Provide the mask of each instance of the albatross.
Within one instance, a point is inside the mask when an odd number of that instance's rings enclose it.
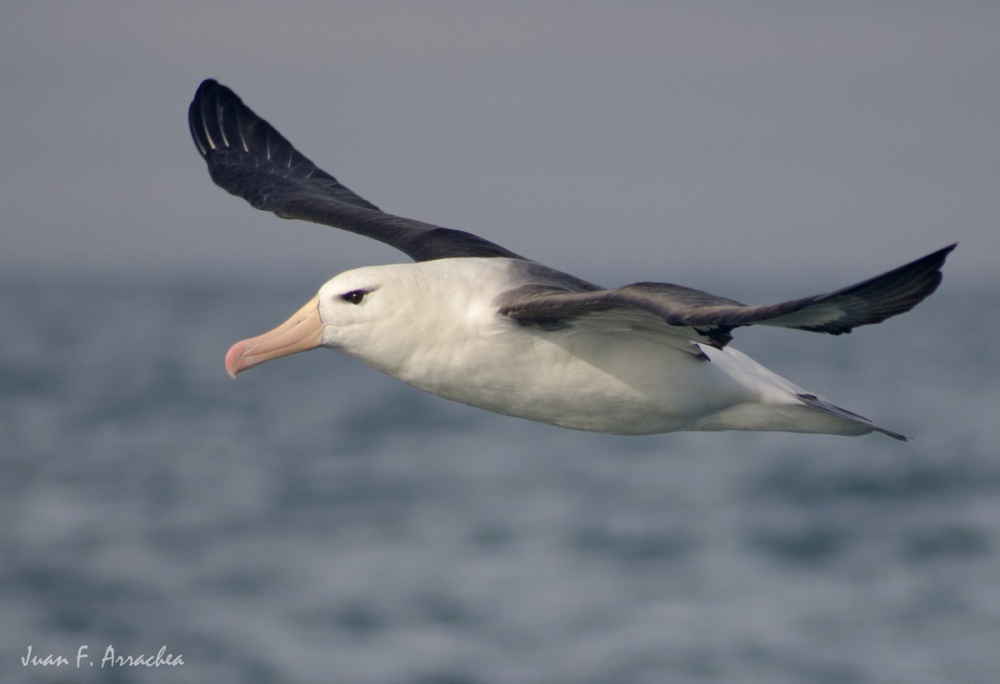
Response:
[[[733,331],[743,326],[762,325],[839,335],[910,310],[939,287],[942,266],[954,244],[873,278],[830,293],[768,305],[749,305],[676,284],[646,281],[608,289],[540,264],[476,235],[385,213],[315,165],[230,89],[209,78],[200,85],[189,108],[190,132],[215,184],[278,217],[311,221],[376,239],[405,253],[414,263],[369,266],[341,273],[325,283],[308,303],[273,331],[235,343],[225,356],[225,367],[231,376],[270,360],[319,347],[336,349],[424,391],[485,410],[572,429],[626,435],[690,431],[743,430],[855,435],[877,432],[905,441],[906,437],[793,384],[730,346]]]

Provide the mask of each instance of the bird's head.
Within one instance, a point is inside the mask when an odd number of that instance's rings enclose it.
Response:
[[[399,293],[406,288],[405,276],[392,267],[382,266],[357,269],[340,274],[323,285],[315,296],[286,321],[269,332],[238,342],[229,349],[225,359],[226,370],[234,379],[238,373],[270,360],[319,347],[333,348],[363,358],[390,346],[394,337],[408,332],[399,328],[393,302],[400,302]]]

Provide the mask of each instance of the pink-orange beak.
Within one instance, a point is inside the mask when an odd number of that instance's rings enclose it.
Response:
[[[315,348],[322,343],[323,325],[320,319],[318,298],[313,298],[287,321],[271,331],[259,336],[238,342],[231,347],[225,356],[225,365],[228,373],[233,379],[239,373],[266,361]]]

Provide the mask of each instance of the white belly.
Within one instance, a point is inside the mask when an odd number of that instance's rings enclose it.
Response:
[[[495,412],[575,429],[620,434],[648,434],[695,428],[696,422],[718,411],[753,399],[753,394],[716,364],[668,346],[643,339],[615,336],[610,339],[572,333],[547,333],[508,325],[505,335],[469,338],[468,344],[443,357],[440,353],[413,356],[406,368],[394,374],[412,385],[442,397]]]

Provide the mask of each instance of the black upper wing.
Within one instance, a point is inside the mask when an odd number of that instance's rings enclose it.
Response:
[[[523,324],[556,328],[586,317],[597,317],[607,324],[615,323],[639,329],[654,330],[721,348],[732,339],[731,332],[736,327],[758,324],[843,335],[858,326],[876,323],[909,310],[933,292],[941,281],[940,269],[954,244],[906,265],[865,281],[831,293],[766,306],[751,306],[682,286],[662,283],[638,283],[614,289],[589,292],[574,292],[547,285],[525,285],[505,293],[498,302],[499,312]]]
[[[523,258],[502,247],[470,233],[440,227],[388,214],[351,191],[300,153],[278,131],[248,108],[232,90],[210,79],[200,85],[189,108],[189,124],[193,139],[215,183],[232,194],[242,197],[256,208],[273,212],[280,217],[306,220],[342,229],[381,241],[402,251],[417,262],[454,257],[492,257]]]

